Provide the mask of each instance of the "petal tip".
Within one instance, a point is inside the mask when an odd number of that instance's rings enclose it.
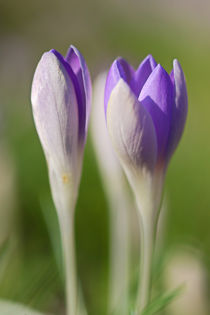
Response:
[[[59,52],[53,48],[54,49],[51,49],[47,52],[45,53],[51,53],[55,54]]]
[[[153,56],[151,55],[153,54],[148,54],[144,60],[145,61],[147,61],[148,60],[153,68],[156,67],[157,64]]]
[[[57,51],[53,49],[50,50],[45,52],[44,52],[41,57],[40,62],[44,57],[44,59],[47,58],[57,57],[56,52],[57,54]]]
[[[153,71],[157,65],[157,64],[153,56],[151,55],[153,54],[148,54],[143,60],[140,64],[139,68],[143,65],[149,64],[151,69],[151,71]]]
[[[157,64],[153,71],[151,75],[158,76],[170,77],[169,76],[169,74],[168,73],[161,64]]]
[[[179,73],[180,73],[180,75],[184,77],[184,73],[182,69],[181,65],[177,59],[174,59],[173,62],[173,67],[174,73],[175,75]]]
[[[180,66],[180,64],[178,60],[178,59],[175,58],[173,61],[173,65],[174,67],[179,66]]]
[[[78,49],[73,45],[71,43],[70,47],[69,45],[68,54],[72,49],[74,53],[78,56],[80,54]]]

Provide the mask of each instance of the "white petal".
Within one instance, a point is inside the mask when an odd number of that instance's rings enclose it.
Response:
[[[118,156],[126,168],[134,169],[139,172],[153,172],[156,161],[157,153],[157,144],[154,126],[150,115],[137,99],[127,84],[121,79],[112,92],[109,101],[107,111],[107,124],[112,143]]]
[[[48,52],[43,55],[37,67],[34,77],[32,87],[32,97],[31,95],[33,109],[33,113],[36,126],[48,163],[52,163],[54,167],[59,169],[64,173],[70,169],[72,171],[76,169],[78,134],[78,114],[77,101],[73,84],[65,68],[52,52]]]

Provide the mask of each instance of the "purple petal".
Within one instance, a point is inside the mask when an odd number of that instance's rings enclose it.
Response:
[[[172,70],[170,74],[170,76],[173,86],[174,84],[174,70]]]
[[[151,115],[155,128],[156,132],[158,147],[158,161],[165,159],[166,148],[168,140],[169,135],[171,118],[172,114],[173,102],[173,86],[170,78],[166,71],[162,67],[161,65],[158,65],[151,74],[143,87],[139,97],[140,102],[141,102]]]
[[[69,63],[66,62],[64,58],[59,52],[54,49],[53,48],[50,52],[54,54],[65,68],[74,86],[76,95],[77,97],[78,108],[79,116],[79,140],[84,141],[85,137],[85,109],[83,111],[83,108],[85,108],[85,101],[84,101],[81,89],[77,78],[75,74],[69,64]]]
[[[130,82],[133,74],[134,74],[134,70],[133,69],[127,62],[127,61],[120,57],[114,61],[109,71],[106,82],[105,90],[104,101],[105,114],[106,116],[108,102],[112,91],[115,86],[116,86],[118,82],[121,78],[129,85]]]
[[[80,52],[74,46],[70,46],[70,47],[65,58],[68,63],[76,76],[78,81],[82,97],[82,102],[79,106],[79,111],[80,123],[83,129],[87,132],[91,103],[91,95],[92,91],[91,84],[91,80],[90,76],[89,71],[84,58]]]
[[[148,55],[140,64],[138,68],[135,72],[130,83],[130,86],[136,96],[139,97],[139,95],[146,81],[150,75],[157,65],[156,61],[155,60],[152,56],[153,55]]]
[[[180,65],[179,62],[175,59],[173,63],[173,70],[171,74],[171,77],[174,82],[174,87],[175,105],[173,108],[171,124],[167,151],[167,159],[168,161],[175,150],[182,135],[184,128],[185,125],[188,108],[188,100],[187,95],[186,84],[184,74]]]

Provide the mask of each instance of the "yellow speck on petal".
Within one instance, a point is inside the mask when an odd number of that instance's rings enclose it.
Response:
[[[63,174],[62,179],[64,184],[67,184],[69,181],[69,176],[67,174]]]

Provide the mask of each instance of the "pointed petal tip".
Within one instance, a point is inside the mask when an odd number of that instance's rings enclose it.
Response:
[[[160,71],[167,72],[165,70],[160,63],[158,63],[155,69],[156,71]]]
[[[118,63],[125,62],[127,63],[127,60],[121,56],[118,56],[115,60],[114,62]]]
[[[147,61],[145,60],[149,60],[153,62],[154,60],[156,64],[156,62],[153,56],[151,55],[153,54],[148,54],[145,58],[144,60]]]
[[[116,68],[118,69],[118,64],[119,66],[120,60],[123,58],[121,57],[117,57],[112,63],[110,69],[111,71],[111,69]]]
[[[184,74],[183,70],[181,66],[181,65],[177,59],[174,59],[173,62],[173,66],[174,74],[179,73],[184,77],[185,77]]]
[[[57,57],[57,54],[60,54],[54,49],[52,49],[43,53],[40,59],[40,62],[44,57],[44,59],[49,57],[53,56]]]
[[[169,78],[170,76],[170,75],[160,63],[158,63],[154,69],[152,73],[152,75],[154,74],[158,76],[161,76],[162,75]]]
[[[68,47],[73,49],[76,50],[78,49],[72,44]]]
[[[74,67],[79,68],[77,67],[84,68],[86,65],[86,63],[84,58],[82,54],[74,45],[70,45],[67,51],[66,57],[65,58],[66,62],[68,62],[71,67],[76,68]]]
[[[56,49],[52,49],[47,52],[45,53],[50,54],[54,54],[56,57],[64,59],[63,55],[58,51]]]
[[[178,60],[178,59],[175,58],[173,61],[173,67],[180,66],[180,64]]]
[[[149,58],[147,59],[152,58],[153,58],[152,54],[148,54],[145,59]]]
[[[120,56],[116,58],[112,64],[111,68],[118,71],[120,76],[122,77],[123,73],[123,69],[125,71],[128,66],[130,66],[127,61],[127,60]]]
[[[77,56],[81,55],[80,51],[73,45],[71,44],[68,49],[67,54],[67,56],[70,52],[70,51],[74,50],[73,51]]]
[[[36,67],[36,68],[33,79],[32,86],[32,91],[35,84],[36,81],[37,83],[37,78],[39,78],[38,82],[42,77],[45,72],[48,71],[49,66],[52,67],[59,67],[60,63],[58,56],[54,53],[54,50],[49,50],[51,51],[44,52],[41,57]]]
[[[67,68],[67,66],[64,58],[62,54],[55,49],[52,49],[44,54],[48,55],[55,56],[58,61],[64,66],[67,72],[69,72]]]
[[[54,49],[51,49],[45,53],[54,53],[54,54],[59,52],[53,48]]]
[[[157,64],[153,56],[151,55],[153,54],[148,54],[143,60],[140,64],[140,66],[149,62],[152,72],[153,71],[157,65]]]
[[[160,63],[158,63],[153,70],[148,79],[149,80],[150,80],[155,77],[160,77],[162,76],[167,77],[169,76],[167,72],[162,66]]]

